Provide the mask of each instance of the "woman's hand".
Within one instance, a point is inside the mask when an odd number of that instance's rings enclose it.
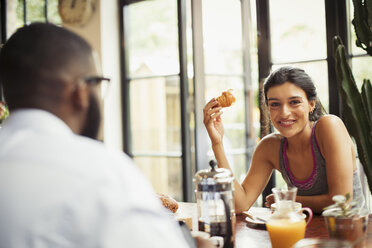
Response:
[[[274,194],[269,194],[271,195],[266,196],[265,206],[270,208],[271,207],[271,203],[272,205],[275,201],[274,196]]]
[[[212,143],[212,145],[221,144],[224,133],[224,130],[222,122],[221,115],[223,112],[221,111],[222,107],[219,107],[218,104],[217,100],[213,97],[206,105],[203,110],[204,118],[204,124],[207,130],[207,131]]]

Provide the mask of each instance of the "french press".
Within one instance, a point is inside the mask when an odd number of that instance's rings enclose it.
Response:
[[[210,171],[207,169],[198,171],[195,176],[194,183],[195,181],[195,188],[198,216],[198,227],[199,231],[208,232],[212,236],[221,236],[224,240],[224,248],[233,247],[235,234],[234,228],[235,224],[235,213],[233,191],[233,178],[232,174],[229,170],[222,168],[216,168],[216,161],[212,160],[208,163],[211,167]]]

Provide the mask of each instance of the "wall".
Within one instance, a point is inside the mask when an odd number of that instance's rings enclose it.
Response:
[[[120,78],[120,58],[119,35],[118,4],[117,0],[96,0],[96,9],[90,21],[82,27],[74,27],[67,25],[64,26],[84,37],[92,46],[98,54],[101,61],[102,71],[104,76],[111,78],[109,90],[104,101],[104,116],[103,127],[101,130],[105,144],[113,148],[122,150],[122,123],[121,119]]]

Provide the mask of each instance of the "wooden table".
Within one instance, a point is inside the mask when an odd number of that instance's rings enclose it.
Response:
[[[238,248],[246,247],[255,248],[271,248],[271,245],[269,235],[265,228],[259,227],[254,227],[248,224],[245,220],[245,216],[241,215],[236,215],[236,226],[235,247]],[[325,224],[323,216],[315,215],[307,227],[306,230],[305,238],[329,238]],[[176,213],[176,218],[181,219],[187,219],[192,218],[192,230],[198,230],[197,221],[197,212],[196,203],[190,203],[180,202],[178,211]],[[367,232],[367,240],[365,240],[363,247],[372,248],[372,215],[370,215],[369,220]]]

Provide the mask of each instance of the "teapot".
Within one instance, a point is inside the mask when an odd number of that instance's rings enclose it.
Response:
[[[234,178],[229,170],[222,168],[216,168],[217,163],[212,159],[209,163],[211,169],[200,170],[196,174],[194,179],[198,216],[198,230],[209,233],[211,237],[216,236],[223,237],[223,247],[226,248],[233,247],[234,245],[235,230],[234,230],[236,219],[235,212],[233,190],[234,192],[233,182]]]

